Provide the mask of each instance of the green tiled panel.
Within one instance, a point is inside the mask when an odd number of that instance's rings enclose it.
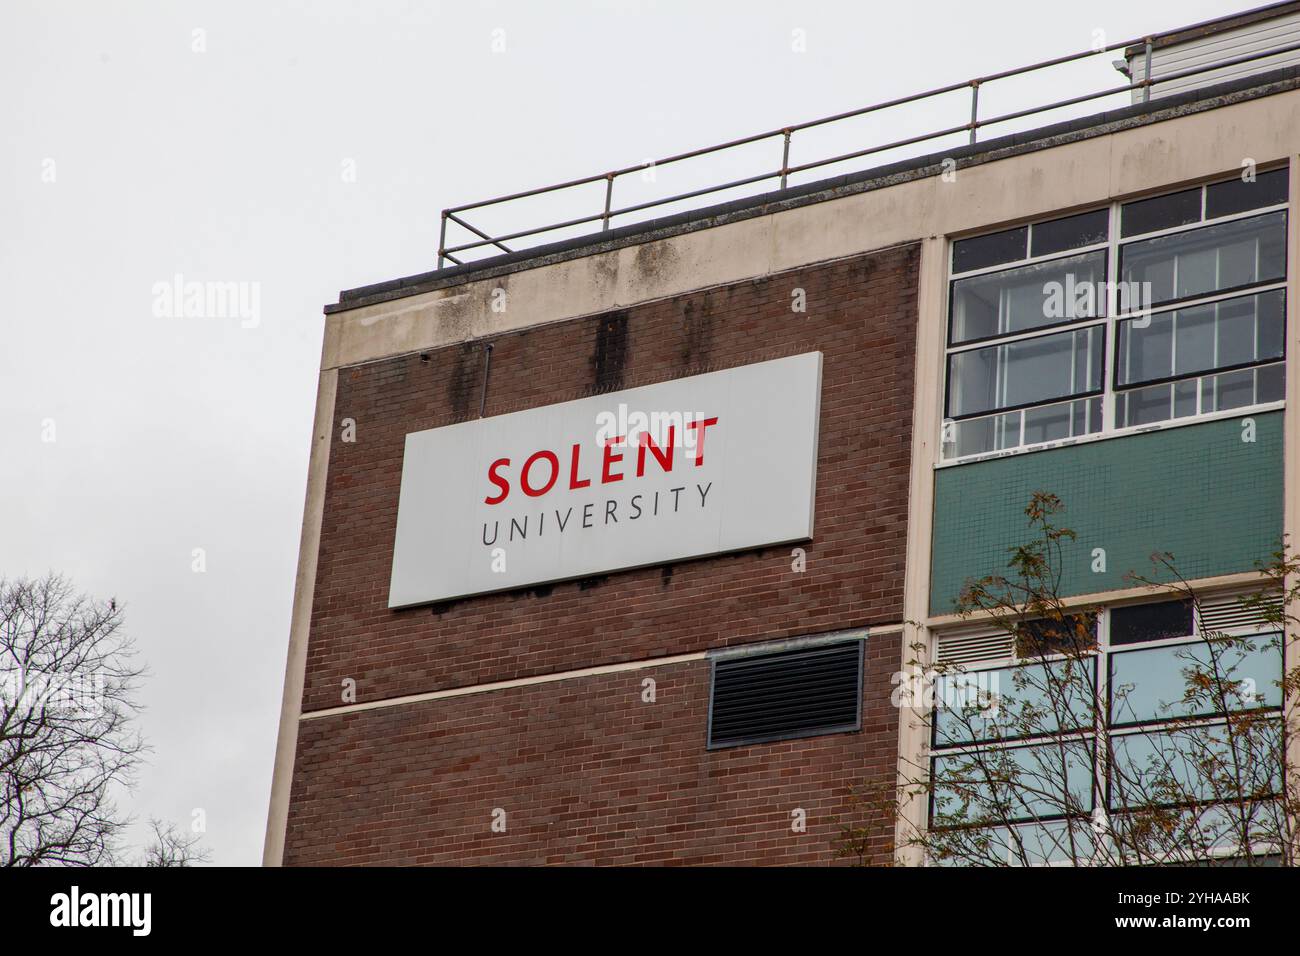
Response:
[[[1007,573],[1008,550],[1031,539],[1024,509],[1035,490],[1056,493],[1066,507],[1054,523],[1076,531],[1077,541],[1066,544],[1063,560],[1061,594],[1079,594],[1125,587],[1124,574],[1132,570],[1152,577],[1151,553],[1169,551],[1183,576],[1193,578],[1250,570],[1257,560],[1266,560],[1282,534],[1282,412],[1255,415],[1255,442],[1243,442],[1244,417],[1174,428],[946,468],[936,471],[930,613],[950,613],[963,583],[986,574]],[[1106,549],[1106,572],[1094,573],[1091,569],[1093,548]]]

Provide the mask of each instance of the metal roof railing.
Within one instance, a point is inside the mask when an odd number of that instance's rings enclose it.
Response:
[[[508,253],[530,249],[507,244],[563,229],[600,222],[600,232],[608,231],[616,218],[661,206],[775,179],[784,190],[791,175],[967,131],[971,145],[976,143],[979,130],[1026,117],[1122,93],[1140,90],[1145,103],[1154,85],[1300,49],[1300,43],[1271,48],[1151,78],[1151,58],[1154,39],[1169,34],[1158,34],[1102,46],[860,108],[603,173],[444,209],[441,214],[438,269],[447,261],[457,265],[467,264],[460,254],[489,247]],[[970,120],[964,123],[796,165],[790,165],[791,140],[796,133],[904,105],[921,102],[965,89],[970,91]],[[1133,46],[1142,49],[1142,78],[1107,89],[980,119],[979,114],[980,89],[991,83],[1025,75]],[[769,140],[780,140],[782,163],[777,169],[664,197],[619,207],[614,206],[615,184],[622,177]],[[559,193],[604,181],[604,208],[593,214],[494,235],[467,221],[467,213],[543,195]],[[446,245],[449,222],[478,238],[451,246]],[[1181,32],[1216,22],[1208,21],[1171,32]]]

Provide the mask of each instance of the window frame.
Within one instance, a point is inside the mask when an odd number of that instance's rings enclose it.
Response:
[[[1119,384],[1119,371],[1118,352],[1120,348],[1119,323],[1133,321],[1144,314],[1151,317],[1239,299],[1252,298],[1272,292],[1281,291],[1284,327],[1286,312],[1286,284],[1285,280],[1224,297],[1193,301],[1189,303],[1154,308],[1145,313],[1133,313],[1116,318],[1116,338],[1114,345],[1117,360],[1109,386],[1111,391],[1117,394],[1180,381],[1188,381],[1204,377],[1287,362],[1285,327],[1282,336],[1283,352],[1281,356],[1214,367],[1209,369],[1166,376],[1127,384]]]
[[[1104,665],[1107,669],[1103,704],[1106,712],[1106,722],[1111,734],[1118,734],[1139,731],[1158,732],[1161,728],[1180,724],[1223,723],[1233,714],[1255,711],[1280,711],[1282,704],[1265,704],[1224,712],[1216,711],[1199,714],[1157,716],[1135,719],[1116,718],[1114,713],[1115,699],[1113,687],[1115,683],[1114,666],[1115,659],[1127,655],[1179,647],[1205,645],[1198,625],[1191,637],[1160,639],[1128,645],[1110,646],[1108,638]],[[1267,630],[1233,635],[1241,639],[1257,638],[1266,641],[1272,640],[1276,632]],[[1279,673],[1283,672],[1279,659]]]
[[[1098,303],[1099,315],[1078,319],[1064,319],[1017,332],[998,333],[967,339],[957,343],[952,342],[953,322],[957,298],[951,294],[957,282],[1048,263],[1107,251],[1107,244],[1097,244],[1068,251],[991,267],[960,274],[955,278],[950,277],[947,313],[947,327],[945,339],[945,349],[947,357],[983,345],[1013,341],[1019,338],[1032,338],[1053,331],[1062,331],[1073,328],[1082,328],[1103,322],[1107,317],[1108,302]],[[1110,282],[1110,256],[1106,255],[1101,262],[1103,282]]]
[[[1038,735],[1001,736],[996,738],[980,738],[954,743],[942,743],[938,742],[939,722],[932,718],[929,737],[929,745],[932,752],[958,752],[968,750],[995,749],[1004,745],[1015,746],[1042,743],[1057,737],[1066,738],[1074,736],[1094,736],[1097,717],[1096,713],[1092,716],[1093,726],[1083,726],[1058,729],[1052,732]],[[1022,667],[1046,666],[1064,659],[1063,655],[1057,654],[1031,658],[1014,657],[1008,661],[990,666],[978,665],[967,669],[961,673],[1009,671]],[[1089,661],[1092,669],[1092,683],[1095,688],[1098,680],[1097,669],[1101,663],[1096,656]]]
[[[1202,220],[1186,225],[1137,236],[1125,241],[1120,240],[1115,243],[1115,266],[1118,284],[1124,282],[1122,270],[1124,249],[1128,246],[1187,233],[1192,233],[1254,218],[1262,218],[1281,213],[1283,244],[1283,262],[1286,263],[1287,241],[1288,206],[1273,206],[1230,215],[1212,220]],[[1258,291],[1270,286],[1285,285],[1287,281],[1284,264],[1284,274],[1280,277],[1224,287],[1211,292],[1192,293],[1163,300],[1147,309],[1132,310],[1122,313],[1116,308],[1115,318],[1131,318],[1148,312],[1152,314],[1197,304],[1203,304],[1225,298],[1239,297],[1248,291]]]
[[[1059,739],[1069,746],[1077,745],[1090,751],[1091,763],[1091,780],[1087,786],[1088,812],[1095,813],[1100,805],[1099,797],[1108,796],[1108,792],[1100,791],[1097,785],[1096,772],[1102,747],[1109,745],[1091,730],[1063,733]],[[927,771],[933,778],[933,768],[938,760],[953,757],[959,757],[966,752],[985,750],[1025,750],[1037,747],[1052,747],[1058,739],[1041,740],[1034,738],[1022,738],[994,746],[979,746],[947,747],[940,750],[932,750],[927,756]],[[1057,822],[1069,820],[1071,815],[1063,813],[1034,814],[1008,821],[1012,826]],[[936,788],[931,786],[929,790],[927,813],[927,826],[932,826],[937,795]],[[948,824],[941,829],[955,829],[964,824]]]
[[[1015,226],[948,239],[945,260],[943,362],[940,403],[941,431],[935,467],[946,467],[1121,436],[1271,411],[1285,407],[1285,398],[1220,410],[1202,411],[1199,383],[1196,413],[1133,425],[1118,425],[1120,394],[1180,381],[1194,381],[1221,374],[1287,362],[1287,330],[1283,334],[1283,355],[1277,359],[1247,363],[1120,388],[1118,382],[1119,323],[1146,315],[1154,315],[1282,289],[1284,322],[1289,291],[1291,195],[1284,202],[1206,219],[1208,188],[1237,178],[1220,176],[1191,187],[1200,190],[1200,219],[1192,223],[1121,237],[1122,208],[1126,203],[1188,191],[1187,185],[1027,221],[1026,257],[959,273],[952,271],[955,242],[1019,227]],[[1120,270],[1124,246],[1280,212],[1283,224],[1283,277],[1276,279],[1170,300],[1149,308],[1121,308],[1119,289],[1123,279]],[[1048,401],[1029,403],[959,416],[948,415],[952,389],[952,356],[966,351],[1084,329],[1100,325],[1103,346],[1101,388]],[[953,344],[956,282],[1091,253],[1104,250],[1105,301],[1097,303],[1098,317],[1066,320],[1015,333],[985,336]],[[1036,224],[1101,210],[1108,209],[1109,223],[1107,241],[1033,257],[1032,227]],[[1067,406],[1066,416],[1073,414],[1071,402],[1101,399],[1100,428],[1045,441],[1022,442],[1027,430],[1026,410],[1059,405]],[[945,449],[957,440],[949,437],[963,423],[1019,413],[1021,444],[962,455],[946,455]],[[1286,162],[1259,169],[1257,175],[1290,170]],[[1090,412],[1085,414],[1085,430],[1093,424]]]
[[[971,740],[945,744],[938,743],[937,694],[936,705],[928,708],[929,731],[926,736],[925,767],[931,779],[936,760],[948,755],[1049,744],[1058,741],[1086,741],[1093,749],[1091,808],[1094,814],[1099,810],[1109,815],[1123,813],[1125,809],[1113,807],[1113,782],[1106,763],[1113,758],[1114,740],[1121,737],[1165,732],[1173,724],[1212,730],[1226,725],[1229,715],[1219,712],[1190,716],[1156,717],[1139,721],[1113,721],[1112,660],[1117,655],[1161,648],[1204,645],[1206,632],[1198,615],[1193,611],[1190,634],[1117,644],[1111,643],[1111,613],[1118,608],[1163,603],[1149,596],[1139,599],[1122,601],[1096,608],[1096,649],[1091,656],[1093,686],[1097,706],[1092,727],[1063,729],[1038,735]],[[1065,655],[1053,654],[1025,657],[1017,654],[1013,642],[1011,655],[961,666],[954,673],[969,674],[1002,670],[1065,659]],[[1266,624],[1249,624],[1209,632],[1271,640],[1277,629]],[[1055,822],[1069,818],[1061,813],[1012,822],[1013,827]],[[1277,705],[1259,705],[1251,710],[1282,718],[1286,701]],[[934,816],[934,790],[932,786],[927,805],[927,827]],[[1233,596],[1233,591],[1203,594],[1203,602]],[[931,632],[931,653],[937,652],[938,637]],[[1278,679],[1285,673],[1284,662],[1279,661]],[[999,629],[990,627],[989,634],[1002,633]]]
[[[1071,394],[1046,401],[1034,401],[999,407],[984,411],[951,416],[945,416],[945,420],[955,423],[1035,408],[1088,399],[1104,395],[1106,391],[1106,354],[1109,347],[1103,320],[1090,319],[1085,322],[1074,322],[1064,327],[1055,326],[1043,334],[1035,334],[1044,330],[1013,334],[1002,337],[981,340],[983,344],[972,348],[953,348],[946,353],[944,377],[945,401],[944,407],[946,412],[947,399],[951,396],[952,356],[977,351],[983,348],[993,348],[1036,339],[1046,339],[1058,335],[1085,331],[1100,326],[1102,360],[1098,377],[1100,384],[1099,388]]]

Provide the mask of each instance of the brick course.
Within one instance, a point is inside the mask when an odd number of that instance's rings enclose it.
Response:
[[[899,661],[899,636],[897,632],[867,639],[862,731],[711,751],[705,749],[709,664],[694,661],[307,720],[301,726],[285,862],[298,865],[540,864],[804,864],[833,862],[842,825],[867,826],[871,831],[869,863],[887,863],[893,834],[892,818],[852,802],[848,788],[865,780],[889,780],[896,769],[897,711],[889,704],[889,677]],[[806,833],[791,832],[792,810],[806,811]],[[642,701],[642,680],[655,679],[655,702]],[[506,832],[492,832],[493,810],[505,810]]]

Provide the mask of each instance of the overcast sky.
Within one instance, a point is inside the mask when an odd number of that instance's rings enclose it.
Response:
[[[0,576],[64,572],[81,590],[125,604],[128,625],[150,670],[141,727],[155,749],[128,804],[137,817],[160,816],[188,826],[195,808],[206,811],[206,843],[222,865],[260,862],[283,676],[323,322],[321,309],[339,290],[434,268],[440,208],[642,161],[1090,47],[1101,29],[1112,42],[1244,9],[1249,0],[1094,0],[1086,4],[1019,2],[822,3],[619,0],[531,3],[412,0],[381,2],[145,2],[8,0],[0,33],[0,280],[4,296],[0,384]],[[941,115],[935,109],[807,138],[795,163],[909,135],[917,122],[947,126],[966,121],[964,98]],[[192,317],[158,308],[158,285],[186,281],[246,283],[249,310],[221,317]],[[1034,96],[1064,98],[1120,80],[1103,58],[1033,85]],[[711,159],[690,173],[702,181],[757,170]],[[572,197],[558,213],[567,217],[599,211]],[[770,168],[780,159],[771,149],[744,158]],[[630,185],[625,202],[645,191],[671,183]]]

